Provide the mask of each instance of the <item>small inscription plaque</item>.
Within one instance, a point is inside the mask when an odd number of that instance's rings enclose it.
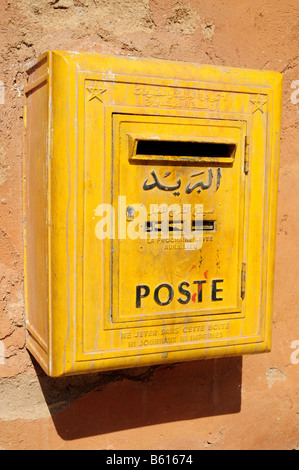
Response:
[[[193,342],[222,339],[227,336],[229,332],[229,321],[224,322],[219,322],[183,325],[169,326],[144,329],[133,329],[121,331],[119,332],[120,338],[124,344],[124,347],[133,348],[137,347],[156,346],[167,344]]]
[[[134,85],[134,94],[140,96],[142,100],[142,106],[148,107],[177,108],[182,108],[214,111],[219,108],[219,103],[227,100],[228,96],[226,92],[185,88],[164,87],[143,85]]]

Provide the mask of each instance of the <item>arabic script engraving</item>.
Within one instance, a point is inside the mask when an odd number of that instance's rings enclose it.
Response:
[[[176,191],[181,187],[181,181],[180,177],[175,184],[168,185],[160,181],[154,170],[150,172],[152,177],[153,182],[148,182],[148,178],[144,181],[143,186],[143,190],[147,190],[146,191],[154,189],[155,187],[163,191],[174,191],[174,195],[179,195],[180,193]],[[213,171],[210,167],[208,170],[207,180],[203,180],[197,181],[193,184],[189,182],[185,189],[186,194],[192,193],[194,189],[197,189],[197,193],[198,193],[211,187],[213,178]],[[222,177],[221,168],[217,168],[216,177],[216,191],[219,189],[221,178]],[[200,172],[190,175],[190,178],[195,178],[204,174],[205,174],[205,171],[200,171]],[[172,173],[167,170],[163,176],[163,179],[168,177]]]

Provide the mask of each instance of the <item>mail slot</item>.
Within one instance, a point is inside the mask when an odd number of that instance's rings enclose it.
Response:
[[[165,155],[183,157],[183,156],[204,157],[224,157],[229,158],[235,150],[235,145],[231,144],[207,142],[173,141],[149,140],[138,140],[136,148],[136,155],[145,155],[160,156]]]
[[[198,65],[167,61],[60,51],[49,51],[27,65],[25,90],[23,198],[24,204],[24,246],[27,346],[50,377],[132,367],[265,352],[271,350],[271,330],[282,80],[280,73]]]

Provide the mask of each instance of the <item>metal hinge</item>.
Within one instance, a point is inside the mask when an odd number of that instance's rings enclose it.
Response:
[[[241,272],[241,298],[244,299],[245,297],[246,278],[246,263],[244,262],[242,263]]]
[[[245,146],[244,165],[244,170],[245,174],[247,174],[249,170],[249,137],[247,136],[245,136],[245,141],[244,148]]]

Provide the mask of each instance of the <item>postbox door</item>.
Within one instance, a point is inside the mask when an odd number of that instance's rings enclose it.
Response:
[[[241,313],[241,276],[243,249],[244,189],[245,182],[244,165],[244,145],[246,133],[246,124],[239,121],[212,120],[148,116],[134,116],[114,115],[113,126],[113,202],[116,214],[115,237],[112,243],[113,270],[112,316],[113,322],[160,320],[170,323],[179,319],[211,315]]]

